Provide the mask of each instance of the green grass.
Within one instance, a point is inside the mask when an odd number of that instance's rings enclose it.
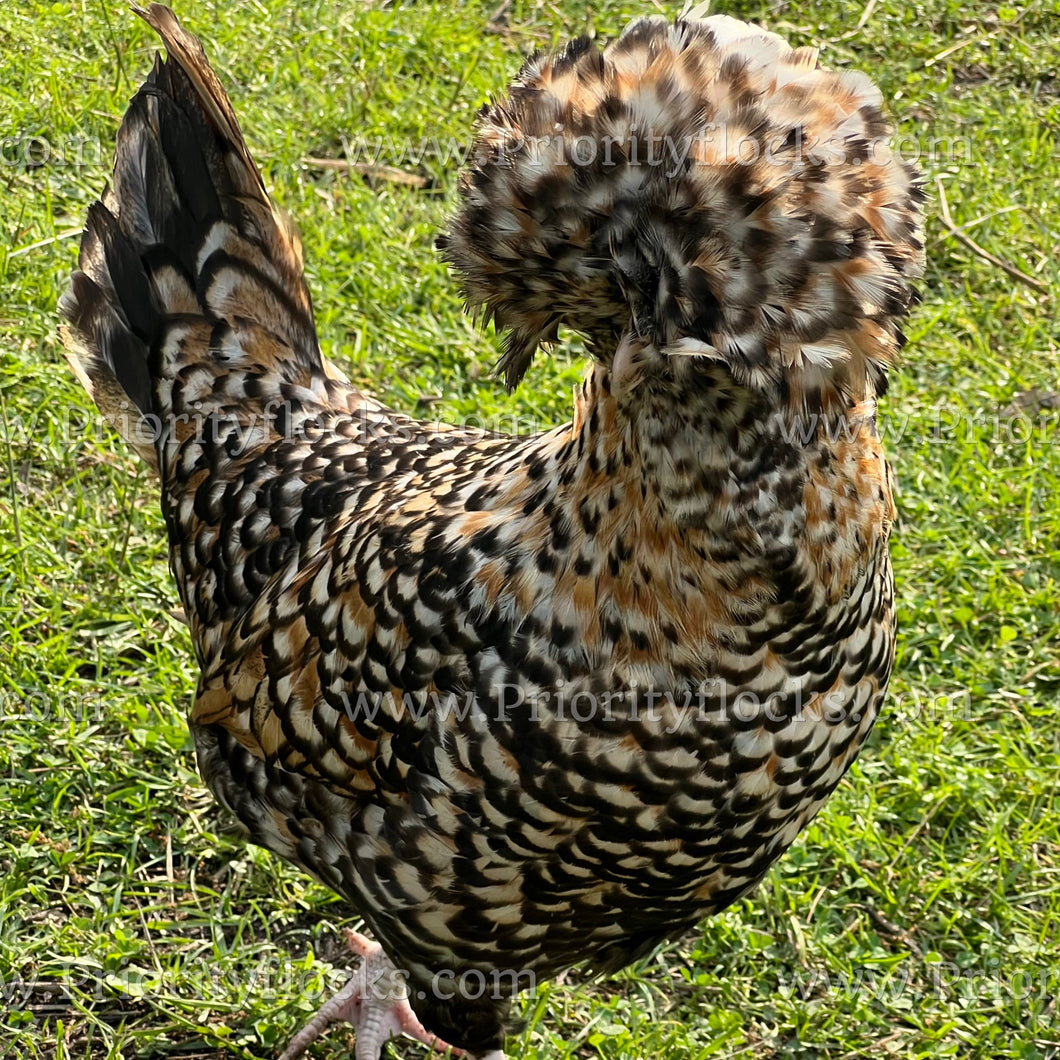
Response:
[[[1060,1056],[1060,558],[1060,254],[1060,18],[1043,3],[968,11],[954,0],[927,0],[919,13],[903,2],[739,3],[724,10],[767,23],[798,43],[823,43],[827,63],[868,69],[881,83],[906,144],[951,140],[925,162],[935,203],[940,181],[954,218],[983,248],[1046,285],[1044,291],[1019,282],[950,235],[933,215],[928,230],[929,267],[904,366],[884,404],[884,427],[901,486],[895,553],[901,644],[890,706],[859,762],[821,815],[751,898],[610,981],[546,985],[524,1003],[528,1029],[509,1045],[517,1058],[857,1058],[867,1055],[1039,1060]],[[149,66],[155,43],[140,22],[110,0],[24,1],[0,5],[0,337],[0,1055],[12,1057],[261,1057],[275,1054],[320,994],[341,982],[344,956],[337,934],[348,913],[325,889],[234,836],[198,781],[183,716],[196,679],[187,632],[176,618],[153,482],[107,432],[60,359],[54,306],[76,257],[75,230],[103,184],[119,116]],[[609,36],[648,4],[512,1],[502,32],[486,24],[497,4],[186,0],[179,13],[205,39],[278,201],[300,221],[324,348],[388,403],[419,415],[534,424],[562,422],[583,360],[577,347],[541,360],[512,398],[488,374],[498,348],[461,316],[455,285],[431,249],[454,195],[456,164],[383,158],[427,178],[424,188],[343,176],[303,163],[305,156],[341,157],[344,139],[467,137],[474,110],[515,71],[523,52],[587,29]],[[348,1036],[339,1029],[313,1056],[353,1056]],[[423,1056],[411,1043],[394,1054]]]

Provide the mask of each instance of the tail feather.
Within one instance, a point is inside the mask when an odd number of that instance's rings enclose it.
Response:
[[[190,317],[208,325],[206,333],[223,324],[227,345],[240,344],[245,361],[267,358],[260,367],[296,383],[326,373],[317,342],[310,296],[304,280],[300,240],[273,206],[241,133],[233,109],[197,40],[184,30],[168,7],[155,4],[136,11],[162,36],[169,58],[159,59],[131,104],[118,133],[112,184],[89,211],[77,269],[59,307],[68,325],[61,330],[72,367],[107,417],[146,458],[157,464],[156,454],[130,429],[137,416],[171,414],[177,396],[171,383],[189,359],[211,357],[210,345],[168,340],[174,328],[185,336]]]

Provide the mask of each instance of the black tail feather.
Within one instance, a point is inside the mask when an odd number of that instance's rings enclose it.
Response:
[[[249,321],[275,337],[287,350],[275,364],[281,376],[292,377],[322,370],[309,294],[303,278],[300,241],[274,209],[240,131],[233,110],[198,41],[185,31],[169,9],[155,3],[137,12],[162,36],[169,57],[156,59],[152,71],[132,101],[118,133],[112,184],[89,210],[77,271],[59,305],[68,326],[61,332],[75,371],[108,417],[122,430],[119,420],[133,414],[166,413],[165,382],[179,370],[173,349],[165,349],[167,328],[192,316],[208,327]],[[184,343],[179,357],[210,358],[209,343],[189,349]]]

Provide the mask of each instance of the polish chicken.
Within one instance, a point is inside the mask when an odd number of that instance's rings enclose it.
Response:
[[[864,74],[821,69],[815,51],[725,16],[641,17],[603,50],[586,38],[528,60],[505,97],[482,109],[457,211],[438,247],[459,275],[468,304],[507,335],[499,366],[511,388],[563,326],[583,335],[591,357],[569,424],[519,438],[418,423],[379,404],[321,356],[297,235],[271,203],[225,92],[197,42],[161,4],[140,12],[166,44],[119,129],[112,184],[89,210],[77,270],[61,303],[69,361],[103,413],[157,472],[175,579],[202,671],[189,721],[204,782],[258,843],[306,869],[346,899],[377,940],[351,936],[360,967],[284,1054],[294,1058],[334,1019],[355,1023],[358,1060],[374,1060],[388,1036],[402,1031],[476,1058],[501,1058],[517,991],[574,965],[594,974],[618,969],[748,893],[823,804],[864,744],[889,679],[896,631],[888,540],[895,509],[874,418],[922,265],[921,179],[891,151],[879,92]]]

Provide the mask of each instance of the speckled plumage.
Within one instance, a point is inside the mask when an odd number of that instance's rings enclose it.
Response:
[[[594,354],[569,424],[529,438],[433,427],[393,413],[350,385],[319,353],[297,237],[273,210],[223,91],[197,45],[164,7],[145,12],[168,46],[120,128],[113,186],[90,211],[79,267],[62,305],[72,364],[105,413],[159,472],[173,569],[203,672],[190,719],[203,778],[258,842],[303,866],[348,899],[409,980],[411,1004],[429,1031],[476,1054],[499,1049],[511,1024],[509,996],[449,997],[437,975],[502,971],[519,987],[580,963],[597,972],[616,969],[748,892],[816,812],[853,760],[875,718],[894,656],[894,606],[887,542],[894,512],[874,415],[921,260],[918,178],[887,151],[878,93],[862,75],[820,71],[814,53],[731,19],[639,20],[602,53],[588,41],[528,62],[507,99],[482,111],[475,157],[443,252],[462,271],[468,299],[511,330],[503,367],[512,386],[561,323],[583,331]],[[712,121],[776,151],[772,161],[736,162],[696,136]],[[649,131],[694,145],[667,170],[637,159],[630,138]],[[608,137],[616,164],[580,164],[572,153]]]

